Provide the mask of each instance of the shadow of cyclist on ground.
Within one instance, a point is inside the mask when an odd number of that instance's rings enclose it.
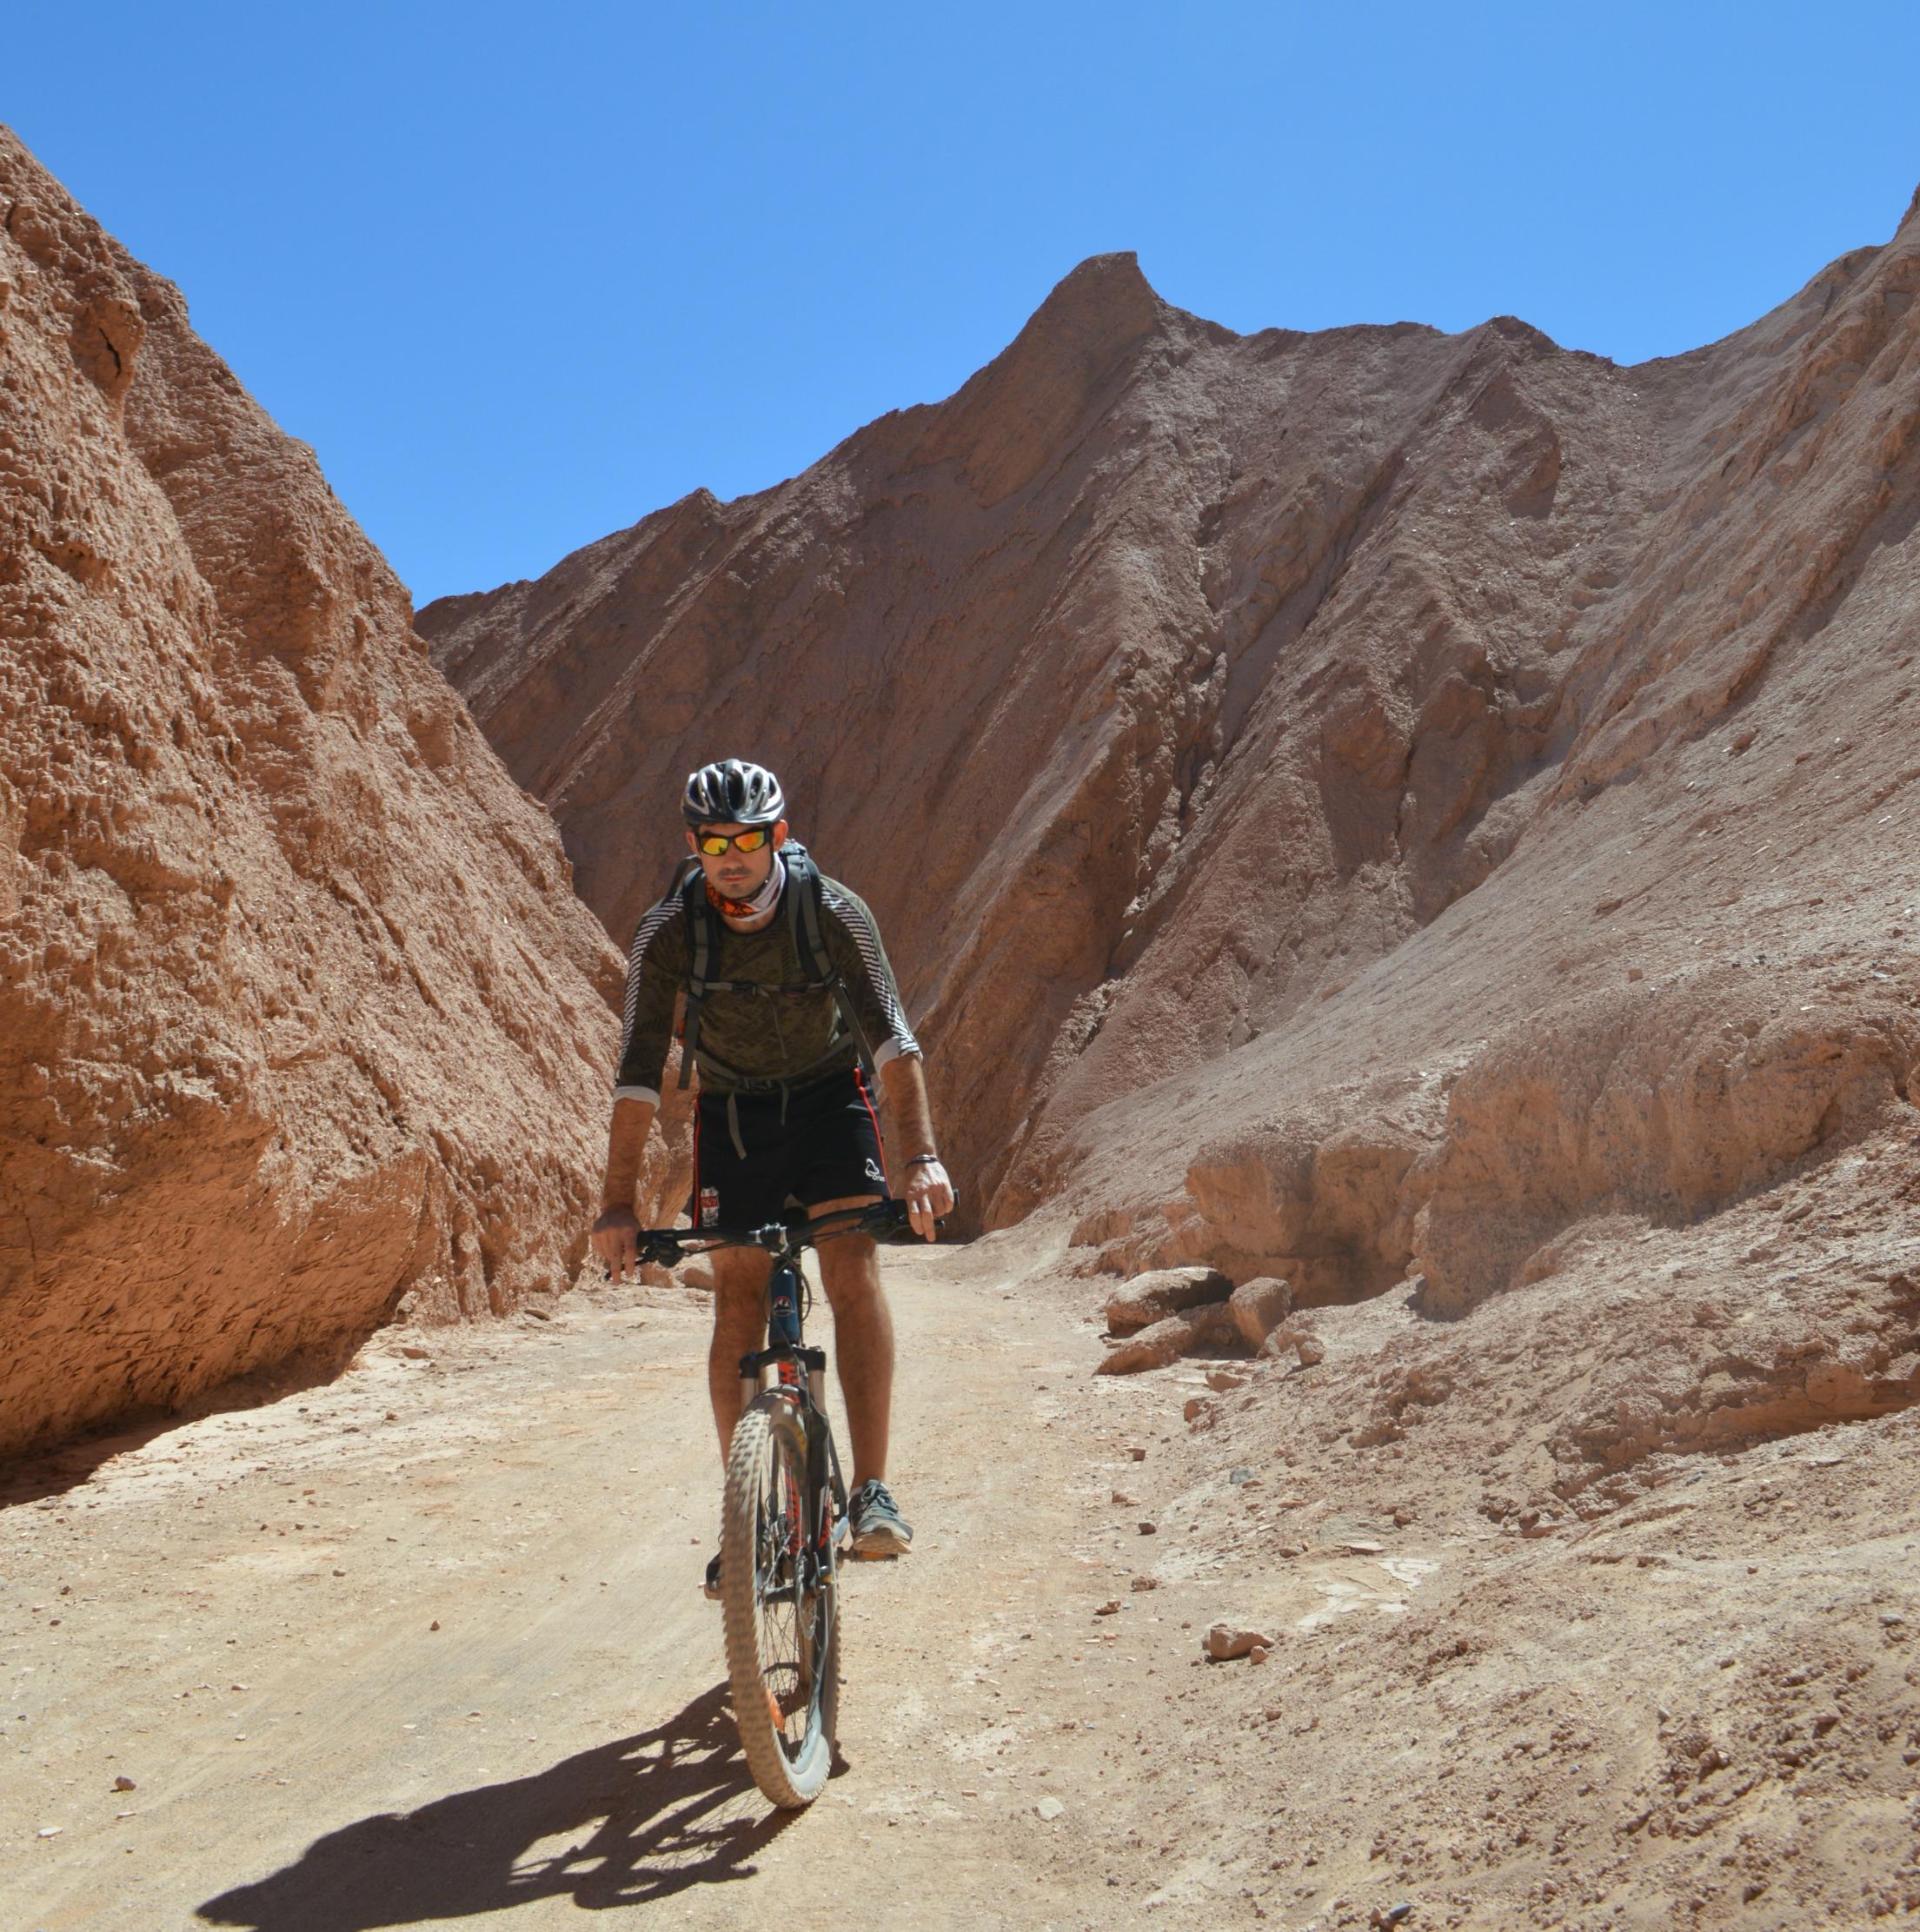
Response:
[[[570,1895],[581,1909],[599,1909],[659,1900],[691,1888],[752,1876],[750,1859],[783,1828],[790,1814],[767,1813],[741,1756],[723,1684],[707,1692],[657,1730],[574,1756],[535,1776],[442,1797],[411,1812],[377,1814],[316,1840],[296,1862],[260,1882],[229,1890],[197,1909],[201,1920],[263,1932],[373,1932],[371,1929],[490,1913],[539,1898]]]

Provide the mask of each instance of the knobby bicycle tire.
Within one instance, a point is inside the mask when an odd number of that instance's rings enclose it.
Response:
[[[808,1498],[805,1431],[790,1401],[765,1394],[749,1406],[734,1431],[726,1472],[720,1564],[726,1648],[735,1721],[750,1770],[761,1791],[776,1806],[792,1809],[808,1805],[824,1787],[831,1767],[840,1680],[837,1589],[831,1539],[810,1573],[804,1550],[810,1530],[817,1534],[816,1511]]]

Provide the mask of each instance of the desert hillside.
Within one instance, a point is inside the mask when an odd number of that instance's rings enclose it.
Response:
[[[695,495],[520,584],[409,613],[406,595],[320,477],[189,328],[184,306],[0,134],[0,1452],[79,1437],[0,1478],[0,1653],[10,1682],[0,1812],[7,1924],[429,1927],[462,1913],[533,1928],[664,1909],[706,1927],[840,1923],[854,1872],[877,1924],[1166,1926],[1841,1931],[1920,1914],[1920,825],[1919,217],[1724,342],[1634,369],[1562,349],[1518,322],[1237,336],[1162,304],[1126,256],[1087,262],[957,396],[880,420],[781,488],[728,505]],[[804,1817],[769,1814],[740,1758],[702,1570],[718,1492],[701,1370],[712,1324],[694,1273],[610,1288],[578,1268],[605,1124],[621,942],[674,855],[680,775],[732,750],[780,765],[804,836],[880,911],[933,1070],[950,1152],[987,1237],[888,1260],[902,1342],[892,1479],[920,1530],[910,1563],[848,1566],[838,1776]],[[672,1206],[673,1164],[655,1148],[647,1210]]]
[[[1914,1059],[1915,655],[1920,597],[1920,218],[1845,257],[1751,328],[1684,357],[1622,368],[1503,317],[1456,336],[1412,325],[1238,336],[1161,302],[1126,256],[1097,257],[1067,276],[1007,352],[945,402],[884,416],[779,488],[724,505],[700,493],[568,558],[542,579],[429,606],[419,627],[518,780],[553,808],[585,898],[621,943],[670,863],[674,785],[694,763],[737,750],[780,767],[813,847],[876,905],[924,1041],[961,1180],[990,1225],[1065,1202],[1122,1269],[1160,1258],[1285,1274],[1317,1299],[1347,1299],[1416,1272],[1445,1311],[1488,1293],[1593,1201],[1691,1217],[1904,1109]]]
[[[224,1379],[311,1354],[342,1356],[394,1311],[499,1312],[566,1285],[582,1248],[615,1031],[606,1004],[620,961],[575,898],[551,821],[516,788],[412,633],[407,594],[330,492],[309,449],[282,435],[191,329],[180,292],[125,254],[0,129],[0,1455],[115,1416],[170,1407]]]
[[[1149,1470],[1097,1461],[1080,1492],[1118,1592],[1085,1626],[1144,1658],[1102,1705],[1178,1736],[1177,1777],[1110,1836],[1160,1874],[1148,1902],[1292,1923],[1578,1927],[1860,1924],[1920,1909],[1910,1812],[1920,1723],[1906,1641],[1920,1606],[1914,1504],[1920,1392],[1920,213],[1883,246],[1850,253],[1752,327],[1681,358],[1620,368],[1504,319],[1455,337],[1411,326],[1239,337],[1160,303],[1124,256],[1083,264],[1001,357],[949,401],[871,424],[791,483],[730,505],[696,496],[568,559],[544,580],[435,606],[421,627],[513,770],[555,809],[588,901],[620,937],[665,868],[677,774],[725,750],[764,756],[791,778],[801,830],[881,913],[967,1186],[1015,1258],[1049,1243],[1102,1356],[1051,1412],[1093,1429],[1138,1389]],[[1219,1620],[1220,1686],[1157,1685],[1176,1610],[1193,1646]]]

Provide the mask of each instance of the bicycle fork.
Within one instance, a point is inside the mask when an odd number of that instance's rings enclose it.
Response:
[[[774,1265],[767,1286],[767,1346],[740,1358],[742,1411],[761,1393],[763,1374],[770,1365],[776,1372],[775,1386],[805,1403],[806,1388],[801,1371],[825,1373],[825,1351],[802,1347],[799,1304],[801,1285],[798,1271],[792,1263],[782,1259]]]
[[[835,1528],[847,1513],[847,1494],[835,1441],[829,1428],[811,1426],[814,1404],[808,1378],[826,1373],[825,1351],[803,1346],[800,1313],[802,1284],[796,1265],[784,1258],[775,1261],[767,1285],[767,1346],[740,1359],[742,1411],[762,1394],[766,1371],[772,1366],[776,1378],[772,1387],[793,1403],[801,1421],[807,1444],[807,1483],[814,1505],[811,1512],[813,1560],[823,1567],[828,1562]]]

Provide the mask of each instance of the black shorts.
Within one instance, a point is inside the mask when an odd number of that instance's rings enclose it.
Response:
[[[861,1072],[855,1066],[788,1092],[783,1103],[781,1092],[701,1095],[695,1108],[694,1185],[688,1212],[694,1227],[752,1228],[774,1223],[793,1205],[810,1207],[826,1200],[888,1196],[883,1145],[875,1111]],[[744,1158],[735,1145],[735,1127]]]

